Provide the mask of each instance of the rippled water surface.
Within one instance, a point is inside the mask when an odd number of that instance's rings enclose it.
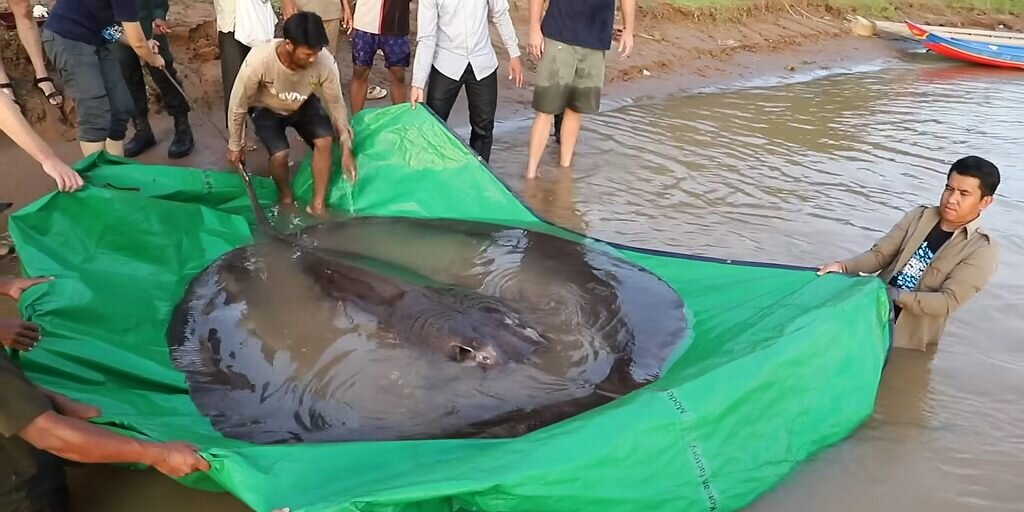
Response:
[[[686,320],[681,300],[672,288],[650,273],[610,253],[537,232],[467,222],[367,218],[314,227],[304,232],[321,253],[334,257],[333,275],[342,274],[335,288],[318,286],[333,277],[310,273],[292,248],[275,241],[233,251],[198,276],[172,319],[168,340],[175,365],[186,373],[194,403],[224,435],[259,442],[276,442],[518,435],[599,405],[653,380],[676,345],[684,338]],[[478,344],[493,348],[502,364],[473,365],[451,360],[453,354]],[[354,261],[376,271],[377,277],[368,280],[350,270]],[[389,283],[415,283],[393,294]]]
[[[810,265],[852,255],[867,248],[912,206],[937,202],[950,164],[962,155],[977,154],[996,162],[1004,178],[995,203],[984,213],[984,223],[1001,247],[1000,267],[989,287],[954,315],[938,350],[933,353],[894,351],[880,387],[875,414],[852,437],[820,453],[749,509],[757,511],[1024,511],[1024,314],[1024,277],[1013,269],[1024,268],[1024,142],[1024,73],[957,65],[929,56],[916,54],[885,69],[775,86],[687,95],[654,102],[642,101],[587,119],[572,173],[557,170],[555,152],[550,148],[542,181],[524,185],[526,133],[503,133],[494,148],[500,173],[547,217],[606,239],[706,255]]]

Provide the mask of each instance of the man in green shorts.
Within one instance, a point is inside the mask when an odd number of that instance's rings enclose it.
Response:
[[[542,22],[541,15],[544,0],[530,0],[530,36],[528,49],[531,54],[540,58],[534,91],[533,108],[537,113],[532,126],[526,178],[536,178],[541,157],[550,135],[552,120],[557,113],[563,116],[560,129],[560,166],[570,167],[581,123],[581,114],[592,114],[599,111],[602,85],[604,81],[604,61],[606,51],[611,47],[615,6],[615,0],[550,0]],[[624,27],[619,46],[620,55],[624,58],[632,51],[635,0],[621,0]]]

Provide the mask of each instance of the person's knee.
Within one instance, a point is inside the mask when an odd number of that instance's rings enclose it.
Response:
[[[368,80],[370,71],[370,67],[359,66],[353,67],[353,81],[364,81]]]
[[[270,163],[272,167],[286,167],[288,163],[289,152],[286,148],[286,150],[281,150],[275,153],[270,156]]]
[[[83,142],[102,142],[109,138],[113,123],[111,110],[106,96],[97,98],[80,98],[77,105],[78,117],[78,139]]]
[[[312,144],[314,152],[327,152],[329,153],[332,149],[333,141],[331,137],[319,137],[313,140]]]
[[[406,85],[406,68],[400,67],[393,67],[388,69],[392,83],[397,86]]]

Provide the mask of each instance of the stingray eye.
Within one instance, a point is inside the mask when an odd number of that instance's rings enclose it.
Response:
[[[486,365],[490,365],[494,362],[492,357],[489,355],[481,353],[478,353],[478,354],[477,358],[479,363]]]
[[[475,355],[475,350],[460,344],[452,344],[450,350],[450,356],[453,361],[460,362],[471,361]]]
[[[479,307],[479,310],[485,313],[496,314],[501,314],[502,312],[500,309],[493,305],[488,304],[484,304]]]

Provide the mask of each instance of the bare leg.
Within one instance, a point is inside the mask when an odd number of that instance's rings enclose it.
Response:
[[[112,155],[119,156],[124,156],[124,140],[116,141],[109,139],[107,139],[105,143],[105,148],[108,153]]]
[[[100,151],[105,149],[105,142],[102,141],[98,142],[92,142],[80,141],[80,145],[83,155],[84,156],[88,156],[95,152]]]
[[[368,67],[356,66],[353,70],[353,77],[350,84],[350,94],[352,115],[354,115],[363,109],[367,97],[368,81],[370,70]]]
[[[313,176],[313,195],[309,212],[314,215],[318,216],[322,216],[326,211],[325,201],[330,172],[331,157],[333,140],[329,137],[324,137],[313,140],[313,155],[311,163],[311,167]]]
[[[531,130],[528,159],[528,166],[526,174],[526,179],[532,179],[537,177],[537,172],[541,158],[550,135],[551,125],[553,118],[552,114],[537,112]]]
[[[288,164],[289,150],[283,150],[270,157],[269,166],[269,171],[278,191],[280,206],[293,206],[294,200],[288,178]]]
[[[28,0],[9,0],[8,3],[15,18],[19,38],[29,57],[34,69],[35,78],[45,78],[49,76],[46,66],[39,30],[32,14],[32,9]],[[37,84],[45,96],[54,92],[55,88],[52,82],[47,81]],[[62,95],[50,97],[49,102],[53,105],[57,106],[63,103]]]
[[[0,84],[6,84],[10,82],[10,78],[7,74],[2,61],[2,45],[0,45]],[[14,91],[13,87],[4,87],[0,89],[0,93],[4,93],[8,95],[12,100],[16,99],[15,91]]]
[[[406,79],[405,68],[395,66],[388,69],[391,81],[391,88],[390,93],[392,97],[392,104],[398,104],[408,102],[408,88],[406,84]]]
[[[564,111],[562,125],[560,135],[560,165],[567,168],[571,165],[581,125],[581,115],[567,107]]]

